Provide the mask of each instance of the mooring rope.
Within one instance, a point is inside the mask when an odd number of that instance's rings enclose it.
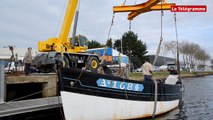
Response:
[[[56,86],[46,89],[36,92],[35,92],[31,94],[26,95],[12,100],[5,102],[5,104],[10,103],[8,102],[13,102],[19,100],[32,96],[43,92],[46,91],[57,88],[57,86]]]

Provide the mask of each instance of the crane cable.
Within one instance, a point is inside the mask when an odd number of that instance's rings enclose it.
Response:
[[[158,57],[160,52],[161,46],[163,39],[163,34],[162,36],[163,32],[163,17],[164,15],[162,7],[163,0],[161,2],[161,28],[160,32],[161,30],[160,40],[156,53],[153,63],[153,67],[154,66]]]

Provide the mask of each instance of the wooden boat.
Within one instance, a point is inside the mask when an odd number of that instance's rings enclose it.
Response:
[[[157,86],[152,82],[131,80],[127,79],[123,79],[119,77],[93,73],[77,69],[69,68],[60,68],[59,72],[59,76],[61,89],[61,95],[64,112],[66,120],[100,120],[123,119],[132,119],[150,117],[154,114],[159,115],[165,113],[178,107],[182,94],[181,90],[182,88],[180,84],[174,84],[174,85],[162,83],[157,83]],[[157,100],[155,105],[155,88],[157,87]],[[156,104],[155,112],[154,110]]]

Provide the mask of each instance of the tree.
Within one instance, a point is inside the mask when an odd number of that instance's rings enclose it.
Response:
[[[115,42],[113,47],[119,51],[121,52],[121,40],[122,40],[123,55],[124,54],[125,54],[129,56],[130,60],[134,65],[136,67],[140,67],[142,64],[144,59],[148,58],[147,57],[146,55],[148,51],[147,50],[146,44],[141,41],[140,39],[139,41],[137,34],[136,35],[133,31],[129,31],[123,34],[121,39],[119,39],[118,38]]]
[[[112,39],[111,37],[108,41],[107,39],[107,44],[106,42],[107,47],[112,47],[113,42],[112,44]]]
[[[194,67],[194,66],[199,68],[203,68],[208,60],[210,60],[210,55],[197,44],[188,42],[189,41],[182,41],[179,48],[180,52],[183,56],[184,64],[186,64],[188,69],[189,67],[190,69]]]
[[[210,60],[210,58],[209,54],[205,53],[207,52],[201,49],[198,51],[197,52],[195,55],[195,60],[196,58],[198,68],[204,68],[206,64],[206,61]]]
[[[175,60],[176,59],[177,49],[177,42],[175,41],[166,41],[168,42],[164,42],[164,49],[168,51],[172,51],[171,52],[174,56]]]
[[[162,46],[161,47],[161,52],[159,53],[163,54],[161,55],[165,57],[169,50],[168,49],[166,46],[167,42],[164,42]]]
[[[115,49],[119,51],[120,53],[121,51],[121,41],[122,40],[118,39],[116,40],[115,41],[113,47]]]
[[[169,51],[167,47],[167,42],[166,43],[165,41],[161,47],[161,51],[159,52],[163,55],[161,56],[164,56],[164,65],[166,65],[166,55],[168,52]]]
[[[98,42],[95,40],[90,41],[88,43],[88,47],[89,49],[94,48],[99,48],[104,46],[102,45]]]

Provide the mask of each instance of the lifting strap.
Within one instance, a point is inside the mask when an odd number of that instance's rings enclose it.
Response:
[[[162,4],[164,0],[162,0],[161,3],[161,31],[160,40],[157,51],[155,57],[154,61],[153,62],[153,67],[158,57],[160,52],[160,48],[163,40],[162,33],[163,32],[162,27],[163,27],[162,24],[163,13]],[[158,87],[157,82],[153,76],[155,87],[154,102],[154,106],[153,111],[152,118],[154,118],[156,114],[157,106],[157,101]]]
[[[161,31],[160,40],[156,53],[153,63],[153,67],[154,66],[157,59],[160,53],[161,46],[163,39],[162,35],[163,29],[162,30],[163,26],[163,17],[164,13],[163,12],[162,5],[163,1],[161,1]]]
[[[157,108],[157,104],[158,90],[158,84],[155,78],[153,77],[154,84],[155,88],[154,97],[154,106],[153,111],[152,118],[154,118],[156,113]]]

